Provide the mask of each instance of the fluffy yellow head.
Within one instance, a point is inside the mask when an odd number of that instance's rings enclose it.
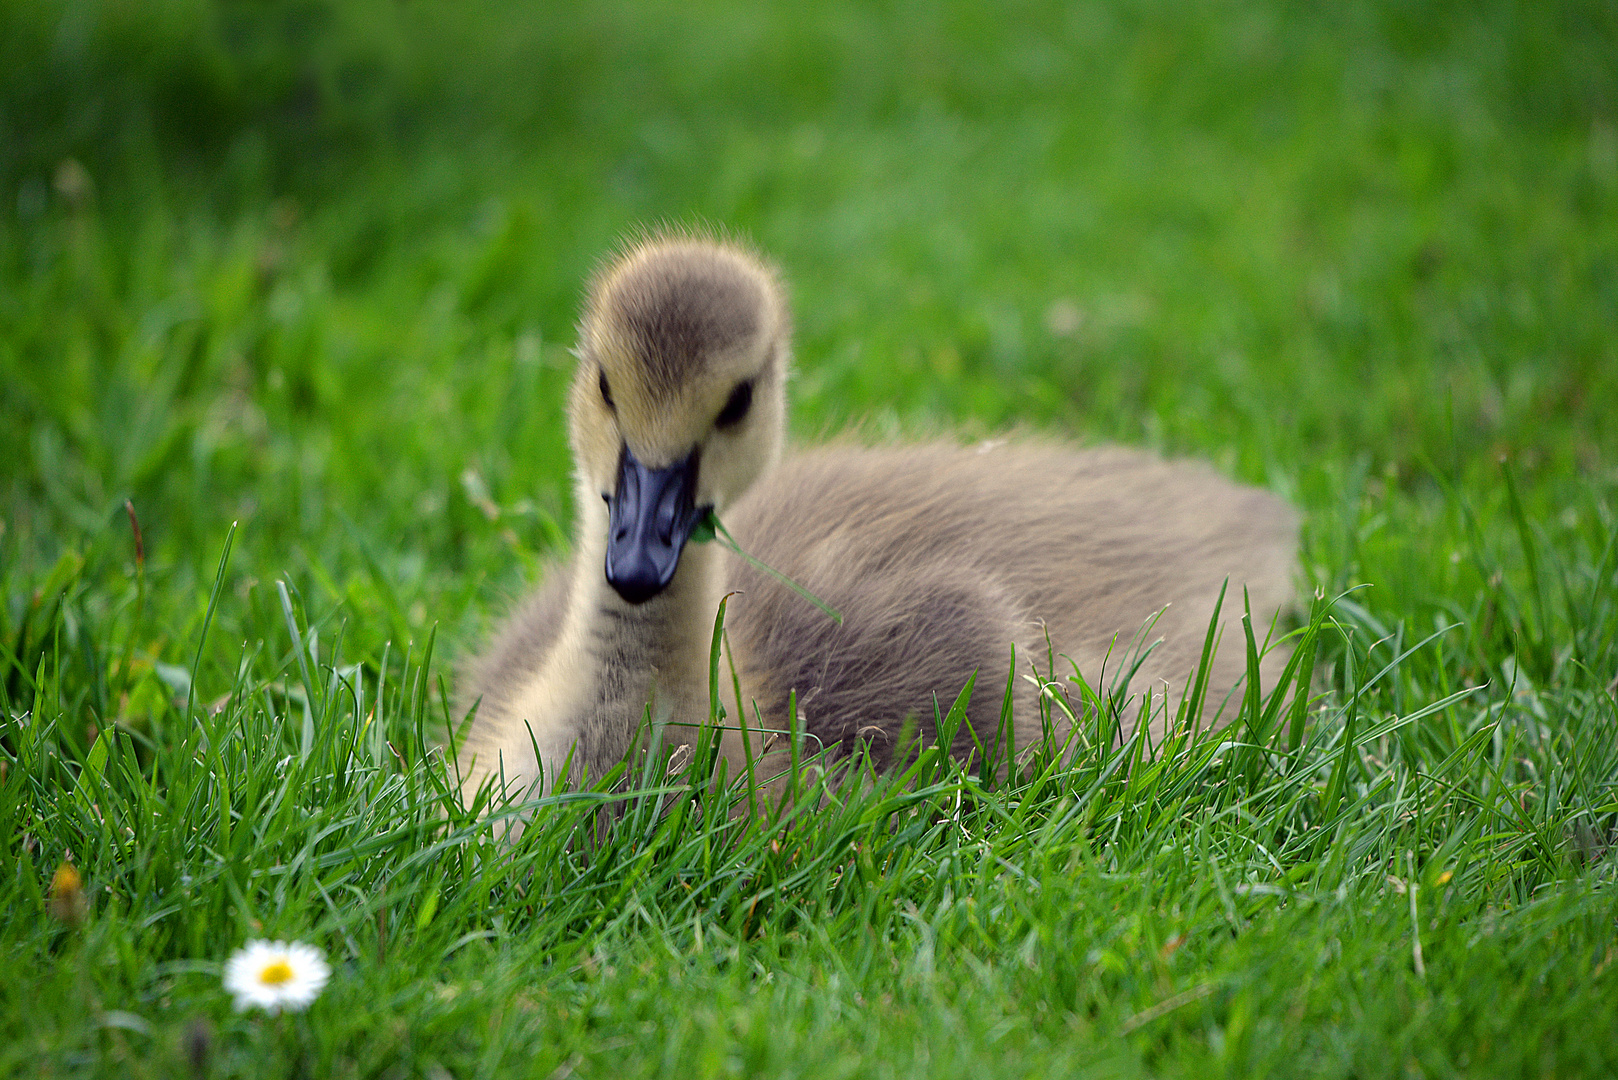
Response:
[[[694,505],[723,511],[779,457],[785,423],[785,382],[789,359],[790,318],[775,272],[758,258],[734,245],[690,237],[660,237],[635,245],[601,272],[593,282],[580,330],[579,361],[570,396],[571,438],[583,497],[614,496],[624,450],[653,470],[668,467],[696,453]]]

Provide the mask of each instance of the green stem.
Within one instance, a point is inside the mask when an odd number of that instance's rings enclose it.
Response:
[[[693,531],[691,537],[692,542],[705,542],[717,537],[734,552],[755,568],[775,578],[821,610],[837,624],[842,626],[843,618],[840,613],[791,578],[747,553],[721,523],[714,512],[710,510],[706,516]]]

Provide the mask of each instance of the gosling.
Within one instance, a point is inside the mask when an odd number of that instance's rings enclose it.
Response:
[[[649,710],[673,742],[691,742],[709,715],[710,653],[716,610],[729,593],[721,683],[730,716],[718,741],[730,777],[767,751],[768,732],[796,732],[809,749],[846,753],[862,742],[884,762],[908,735],[932,739],[936,700],[944,710],[975,671],[979,682],[951,751],[964,759],[977,739],[991,746],[1002,720],[999,682],[1012,667],[1066,657],[1092,682],[1120,664],[1132,641],[1151,645],[1130,687],[1181,693],[1199,658],[1215,602],[1228,579],[1222,648],[1211,664],[1210,712],[1246,675],[1245,640],[1237,622],[1246,588],[1258,633],[1292,600],[1298,518],[1270,493],[1232,483],[1206,466],[1119,448],[1087,449],[1031,439],[997,440],[970,447],[942,441],[874,449],[845,442],[783,455],[791,317],[773,267],[736,244],[668,234],[634,244],[594,278],[583,314],[568,407],[578,515],[574,558],[554,568],[462,673],[461,708],[476,711],[459,756],[466,799],[493,776],[511,793],[553,791],[566,764],[573,785],[603,776],[632,749]],[[743,549],[842,613],[840,625],[793,590],[714,543],[688,542],[712,510]],[[1044,735],[1036,682],[1025,668],[1013,681],[1015,745],[1025,747]],[[740,683],[748,736],[734,715],[731,669]],[[1273,681],[1278,653],[1263,668]]]

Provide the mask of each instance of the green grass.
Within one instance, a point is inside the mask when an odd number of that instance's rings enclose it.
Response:
[[[1618,1069],[1618,705],[1618,9],[1611,3],[1133,3],[1075,5],[602,3],[577,11],[508,4],[23,3],[0,9],[0,1060],[4,1075],[186,1075],[193,1045],[207,1045],[205,1075],[554,1076],[1602,1076]],[[798,321],[794,433],[807,441],[855,422],[893,435],[1024,428],[1205,458],[1292,498],[1305,512],[1301,587],[1320,594],[1313,700],[1305,713],[1249,711],[1222,735],[1106,750],[1097,734],[1071,765],[985,785],[948,767],[841,789],[829,807],[773,829],[732,822],[720,796],[631,801],[610,837],[586,844],[589,798],[547,806],[517,844],[500,845],[457,804],[442,756],[454,667],[569,532],[563,397],[581,280],[636,223],[708,221],[747,234],[785,268]],[[232,1013],[218,971],[232,949],[255,935],[300,937],[327,950],[335,976],[308,1013],[279,1023]],[[75,928],[48,914],[51,872],[69,857],[85,876],[90,915]]]

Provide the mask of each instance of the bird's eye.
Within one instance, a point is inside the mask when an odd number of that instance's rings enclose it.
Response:
[[[752,403],[753,389],[753,382],[749,380],[741,383],[736,386],[716,420],[716,425],[720,427],[730,427],[740,422],[747,414]]]
[[[616,407],[610,389],[608,381],[604,369],[598,369],[598,380],[600,393],[603,401],[609,410],[616,411]]]

